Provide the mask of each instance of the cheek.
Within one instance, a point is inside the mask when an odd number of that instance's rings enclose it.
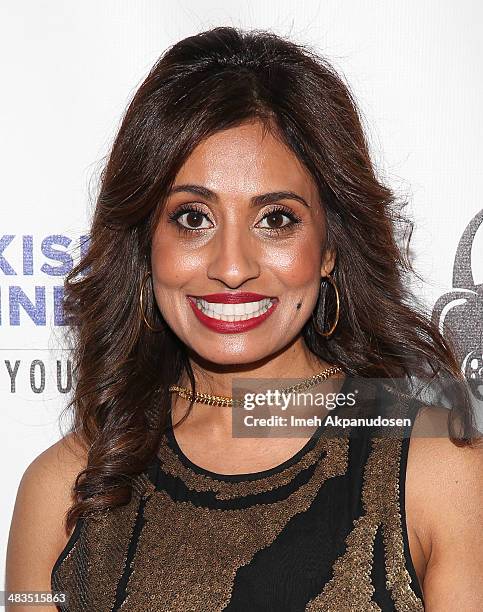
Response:
[[[321,259],[320,246],[312,244],[306,240],[296,245],[292,244],[289,248],[277,250],[267,254],[267,261],[273,271],[287,284],[297,287],[306,287],[317,282],[320,275]]]
[[[179,286],[185,280],[189,278],[202,267],[202,258],[199,250],[189,250],[182,246],[179,241],[159,238],[155,237],[151,251],[151,267],[153,275],[153,279],[158,287],[172,287]]]

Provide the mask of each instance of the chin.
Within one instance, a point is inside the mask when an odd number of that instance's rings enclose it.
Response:
[[[239,351],[219,348],[215,348],[211,351],[206,351],[206,346],[201,350],[197,351],[195,347],[191,346],[189,348],[202,359],[207,362],[210,362],[216,365],[248,365],[266,358],[270,355],[266,351],[260,352],[259,351],[253,352],[245,350]]]

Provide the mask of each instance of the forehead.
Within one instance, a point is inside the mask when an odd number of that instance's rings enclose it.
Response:
[[[291,190],[312,199],[316,197],[317,191],[313,178],[291,149],[269,131],[264,132],[260,122],[251,122],[213,134],[198,145],[187,159],[176,177],[174,185],[188,182],[201,184],[218,193],[253,195],[262,191]]]

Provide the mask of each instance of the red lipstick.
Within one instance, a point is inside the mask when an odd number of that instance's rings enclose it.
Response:
[[[200,296],[187,296],[188,301],[194,313],[199,321],[204,325],[213,331],[220,333],[240,333],[248,331],[256,327],[265,321],[274,311],[278,304],[278,299],[254,293],[244,292],[234,294],[222,293]],[[226,321],[209,316],[196,305],[196,298],[213,303],[238,303],[255,302],[264,299],[270,299],[272,302],[267,311],[258,316],[252,316],[246,320],[230,321]]]

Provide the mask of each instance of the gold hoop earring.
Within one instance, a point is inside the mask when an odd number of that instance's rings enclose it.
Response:
[[[145,286],[147,279],[151,276],[151,272],[148,271],[144,276],[140,286],[139,305],[141,316],[145,324],[151,331],[156,332],[166,331],[166,327],[164,324],[162,327],[158,328],[153,327],[147,320],[145,315],[144,308],[144,292]]]
[[[313,323],[316,330],[319,334],[325,337],[328,337],[332,335],[338,323],[339,318],[340,306],[340,299],[338,290],[335,282],[329,273],[325,278],[327,278],[333,287],[335,292],[336,298],[336,315],[335,320],[331,327],[327,332],[323,332],[318,325],[316,317],[314,317],[315,310],[312,314]],[[324,316],[325,314],[325,298],[324,300]],[[320,286],[322,286],[322,280],[322,276]],[[320,296],[320,287],[319,289],[319,298]]]

